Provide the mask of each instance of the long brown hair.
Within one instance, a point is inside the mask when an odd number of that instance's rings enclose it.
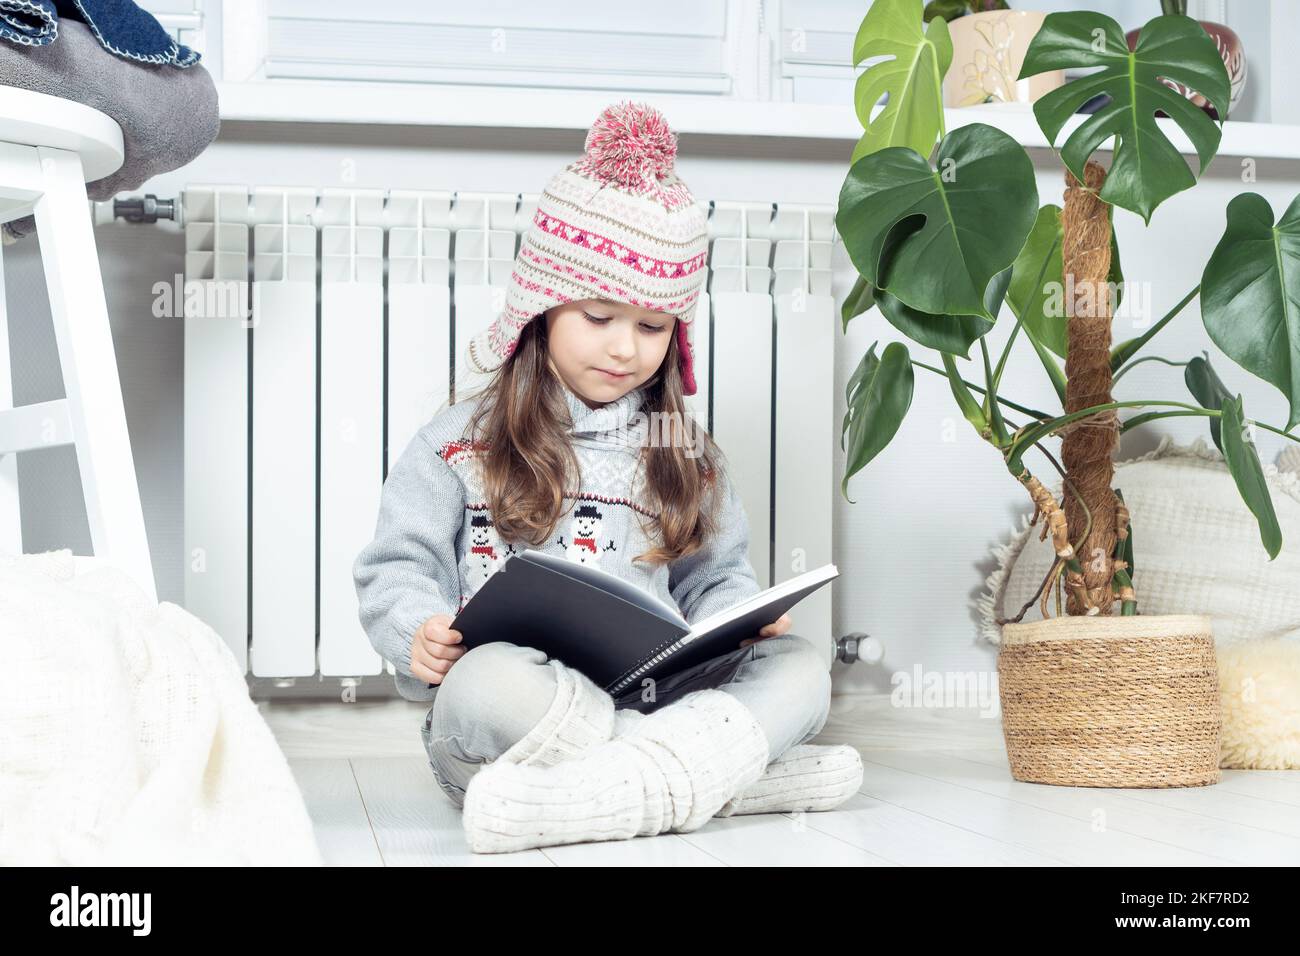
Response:
[[[567,491],[578,491],[579,466],[571,443],[569,411],[561,383],[548,365],[547,319],[542,313],[523,327],[515,349],[481,392],[482,400],[467,425],[471,438],[486,445],[478,456],[488,505],[496,529],[504,541],[524,541],[537,547],[548,540],[565,512],[563,500]],[[645,383],[646,397],[640,411],[667,425],[662,439],[646,442],[639,451],[645,462],[645,486],[658,517],[647,523],[637,519],[653,548],[631,560],[663,565],[699,550],[715,532],[715,505],[722,483],[715,480],[725,461],[720,449],[702,427],[694,428],[699,443],[692,458],[682,429],[689,419],[682,392],[676,333],[672,335],[661,369]]]

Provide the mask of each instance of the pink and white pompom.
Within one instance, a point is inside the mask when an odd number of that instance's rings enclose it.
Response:
[[[662,114],[650,105],[625,101],[606,108],[591,127],[585,142],[586,157],[591,170],[602,179],[629,187],[641,184],[649,178],[662,179],[672,171],[677,148],[676,137]]]

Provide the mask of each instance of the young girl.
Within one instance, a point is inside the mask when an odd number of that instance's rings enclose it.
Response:
[[[467,363],[487,385],[439,412],[419,431],[386,477],[374,540],[357,557],[354,570],[362,624],[378,652],[395,665],[398,691],[407,699],[433,701],[421,731],[436,782],[462,810],[467,842],[476,853],[695,830],[717,814],[833,809],[860,787],[863,766],[855,749],[806,744],[823,726],[830,708],[830,677],[820,652],[781,616],[733,652],[614,699],[584,675],[508,638],[465,651],[450,624],[456,613],[511,554],[530,547],[601,567],[674,604],[691,624],[761,591],[749,562],[747,517],[714,442],[687,414],[682,397],[695,394],[690,324],[706,272],[706,217],[672,169],[677,141],[659,112],[627,102],[606,109],[588,133],[585,155],[550,180],[518,253],[503,313],[466,350]]]

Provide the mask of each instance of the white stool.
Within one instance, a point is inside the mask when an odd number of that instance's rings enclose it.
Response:
[[[127,572],[154,602],[156,591],[85,186],[119,169],[124,158],[122,134],[116,122],[102,112],[76,102],[12,87],[0,87],[0,223],[34,213],[67,398],[14,408],[2,263],[0,267],[0,551],[22,552],[16,452],[71,444],[75,446],[95,558]]]

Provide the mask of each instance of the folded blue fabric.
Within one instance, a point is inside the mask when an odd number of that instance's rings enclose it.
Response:
[[[0,0],[0,38],[23,45],[38,46],[52,42],[57,35],[57,13],[53,0]]]
[[[153,16],[130,0],[0,0],[0,38],[21,45],[43,47],[57,38],[59,16],[85,23],[103,47],[117,56],[144,63],[172,65],[183,68],[198,62],[200,54],[192,49],[176,42]]]

